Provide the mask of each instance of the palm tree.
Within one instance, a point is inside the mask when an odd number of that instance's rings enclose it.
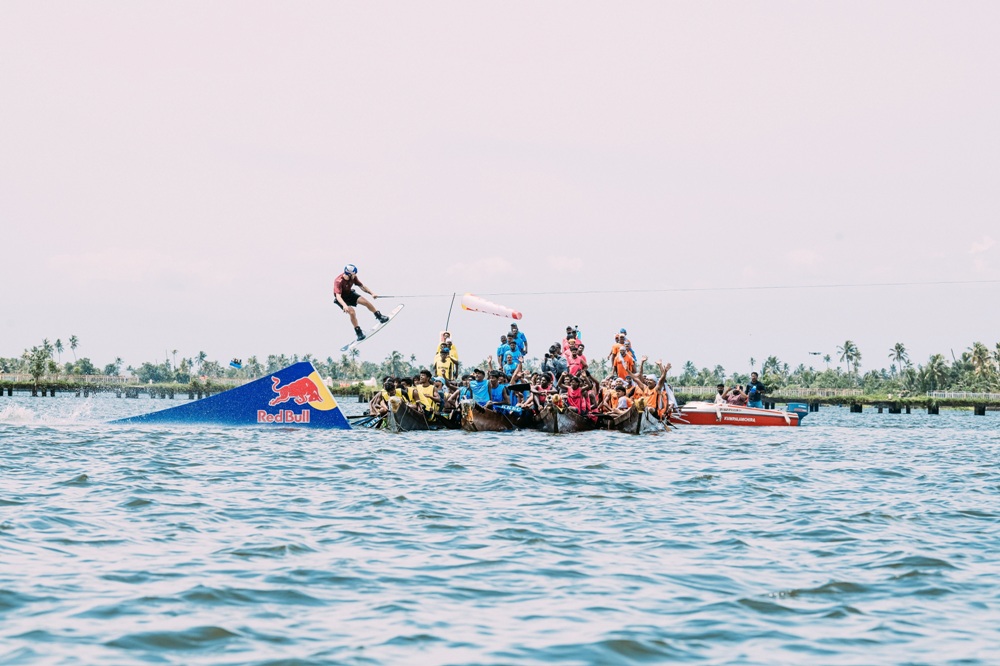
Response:
[[[207,359],[207,354],[203,351],[199,351],[198,356],[197,354],[196,361],[200,372],[202,367]]]
[[[176,356],[178,352],[179,351],[175,349],[170,353],[172,353],[173,361],[173,367],[176,368]]]
[[[78,337],[75,335],[71,335],[69,339],[70,347],[73,352],[74,358],[75,363],[77,359],[75,351],[78,346]]]
[[[360,354],[360,350],[355,347],[349,351],[350,357],[350,364],[353,375],[354,373],[354,378],[357,378],[358,370],[358,365],[357,360]]]
[[[751,365],[751,370],[755,370],[756,360],[754,357],[750,357],[749,361],[750,367]]]
[[[824,362],[826,363],[827,369],[828,371],[829,369],[830,363],[832,359],[830,354],[825,354],[823,357]]]
[[[861,357],[860,352],[854,342],[848,339],[844,344],[836,349],[841,354],[840,359],[841,361],[846,363],[848,367],[848,371],[850,374],[853,363],[855,374],[857,371],[857,364]]]
[[[402,354],[394,349],[387,358],[391,376],[395,377],[399,376],[399,368],[403,358]]]
[[[61,339],[57,339],[54,346],[55,350],[58,355],[58,360],[61,364],[61,353],[64,349],[63,343],[62,343]]]
[[[903,343],[897,342],[890,351],[889,355],[889,359],[894,361],[900,371],[909,365],[908,355],[905,347]],[[895,377],[895,370],[893,374]]]
[[[993,365],[989,350],[982,342],[975,342],[970,349],[971,353],[971,361],[974,375],[981,379],[987,377],[993,373]]]
[[[948,368],[944,356],[940,354],[935,354],[931,356],[925,369],[926,376],[931,383],[934,390],[943,389],[947,387]]]

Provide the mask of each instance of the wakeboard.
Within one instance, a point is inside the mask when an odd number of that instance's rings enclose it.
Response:
[[[387,314],[388,321],[382,323],[378,323],[367,332],[366,333],[365,340],[369,339],[383,328],[389,324],[392,320],[403,308],[405,304],[400,304]],[[355,340],[341,348],[341,352],[347,352],[361,344],[364,340],[360,340],[355,339]]]

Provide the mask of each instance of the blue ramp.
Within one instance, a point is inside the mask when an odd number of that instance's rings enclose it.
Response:
[[[249,383],[200,400],[152,413],[112,421],[113,424],[196,423],[238,426],[298,427],[332,429],[351,429],[350,425],[333,396],[311,363],[301,362]]]

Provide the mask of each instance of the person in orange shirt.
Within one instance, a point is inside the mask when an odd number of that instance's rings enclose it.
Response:
[[[619,348],[618,353],[613,362],[613,368],[618,377],[624,379],[635,372],[635,361],[631,354],[627,351],[626,347],[623,346]]]
[[[645,401],[645,408],[651,411],[662,420],[669,414],[670,401],[666,391],[666,376],[672,365],[658,360],[657,366],[660,370],[660,375],[657,381],[653,375],[642,377],[636,376],[637,387],[641,387],[643,397]],[[639,388],[637,388],[636,400],[639,396]],[[646,357],[642,357],[645,363]]]

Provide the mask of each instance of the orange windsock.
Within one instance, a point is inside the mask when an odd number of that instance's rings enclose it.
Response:
[[[464,294],[461,302],[461,306],[463,310],[483,313],[518,320],[522,318],[522,313],[511,308],[495,303],[469,293]]]

